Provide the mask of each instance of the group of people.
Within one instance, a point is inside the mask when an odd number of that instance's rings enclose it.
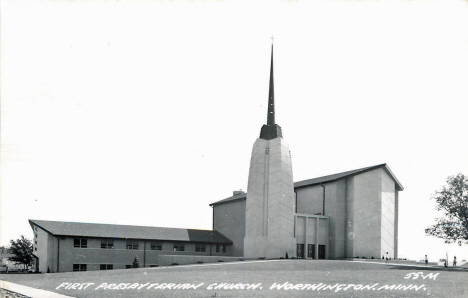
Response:
[[[456,256],[454,256],[453,265],[453,267],[456,267],[457,261]],[[428,258],[426,254],[425,256],[425,260],[424,258],[425,261],[426,267],[428,263]],[[444,265],[446,267],[448,267],[448,260],[445,260]]]
[[[454,256],[453,265],[453,267],[456,267],[457,262],[456,257],[457,256]],[[444,265],[446,267],[448,267],[448,262],[449,261],[445,260]]]

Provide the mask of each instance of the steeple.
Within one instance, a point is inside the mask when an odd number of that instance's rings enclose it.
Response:
[[[268,110],[267,121],[267,125],[274,125],[275,123],[275,119],[274,98],[274,87],[273,66],[273,45],[272,43],[271,52],[271,59],[270,74],[269,91]]]
[[[253,145],[246,198],[245,221],[245,232],[243,254],[244,258],[277,258],[285,255],[296,256],[295,224],[294,213],[295,199],[291,157],[288,144],[282,138],[281,127],[275,123],[274,90],[273,63],[273,44],[271,50],[271,59],[268,104],[267,124],[263,125],[260,136]]]
[[[271,56],[270,77],[269,86],[268,107],[267,124],[263,126],[261,130],[260,137],[262,139],[268,140],[278,138],[278,137],[282,138],[282,131],[280,126],[275,123],[275,116],[274,93],[274,87],[273,64],[273,44],[272,42],[271,51]]]

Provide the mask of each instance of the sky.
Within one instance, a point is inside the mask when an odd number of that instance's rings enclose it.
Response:
[[[431,262],[446,256],[468,259],[468,246],[446,245],[442,239],[426,236],[424,231],[439,215],[431,196],[444,185],[448,176],[468,172],[467,106],[468,96],[468,1],[443,0],[436,1],[160,1],[1,1],[1,135],[0,244],[5,245],[22,235],[33,238],[28,219],[87,222],[201,229],[212,229],[212,210],[209,204],[231,196],[234,190],[246,190],[251,150],[262,125],[266,122],[271,41],[274,35],[274,54],[276,119],[291,150],[294,182],[383,163],[387,164],[405,188],[400,194],[399,225],[399,256],[420,260],[427,254]]]

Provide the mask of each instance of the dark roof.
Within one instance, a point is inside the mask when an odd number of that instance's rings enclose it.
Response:
[[[232,241],[217,231],[185,229],[157,227],[139,226],[88,223],[37,220],[29,220],[31,225],[35,225],[55,236],[66,236],[98,238],[114,238],[135,239],[158,240],[183,241],[196,242],[213,243],[232,244]]]
[[[350,176],[359,174],[379,168],[383,168],[391,177],[395,181],[397,190],[402,191],[404,188],[386,164],[380,164],[378,165],[372,166],[340,173],[324,176],[307,180],[296,182],[294,184],[294,188],[298,188],[316,185],[317,184],[331,182]],[[210,206],[223,203],[240,200],[242,199],[246,199],[246,193],[242,193],[210,204]]]
[[[312,179],[296,182],[294,183],[294,187],[297,188],[315,185],[317,184],[330,182],[334,181],[350,176],[359,174],[379,168],[383,168],[391,177],[395,181],[397,190],[402,191],[404,188],[386,164],[381,164],[377,165],[363,168],[349,171],[320,177]]]
[[[245,199],[247,194],[244,192],[237,194],[233,196],[216,202],[210,204],[208,205],[212,206],[216,204],[224,203],[234,201]]]

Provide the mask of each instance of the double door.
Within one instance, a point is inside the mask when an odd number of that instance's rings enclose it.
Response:
[[[314,244],[308,244],[307,247],[307,251],[305,251],[305,245],[303,244],[297,244],[297,257],[300,258],[304,258],[304,257],[307,252],[307,258],[310,259],[316,259],[316,254],[315,249],[316,251],[316,245]],[[318,259],[325,259],[326,257],[326,245],[318,245]]]

